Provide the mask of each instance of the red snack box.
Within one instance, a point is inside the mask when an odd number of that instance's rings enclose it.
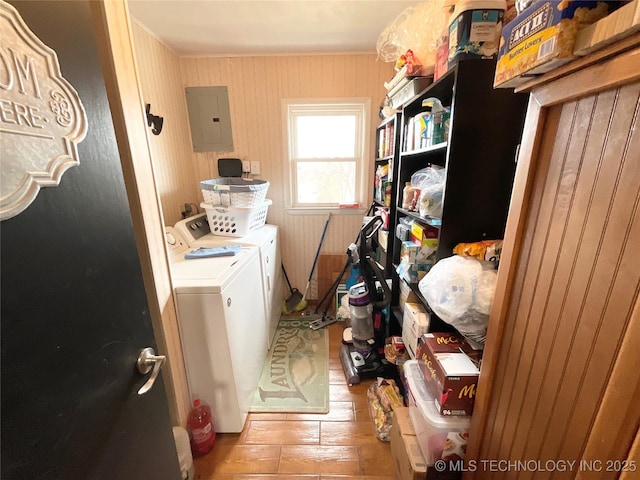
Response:
[[[476,365],[478,365],[482,357],[483,350],[480,348],[475,348],[467,342],[465,338],[458,334],[445,332],[432,332],[421,335],[417,349],[416,357],[421,357],[427,347],[434,353],[458,353],[463,352],[467,354]]]
[[[479,369],[467,354],[459,351],[450,352],[455,348],[456,343],[439,343],[428,337],[425,342],[420,343],[416,357],[424,376],[427,389],[435,401],[436,407],[441,415],[448,416],[463,416],[472,415],[479,373]]]

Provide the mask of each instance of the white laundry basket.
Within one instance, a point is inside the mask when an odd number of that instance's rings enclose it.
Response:
[[[227,207],[219,205],[213,205],[202,202],[201,207],[205,209],[210,229],[213,234],[222,236],[239,237],[244,236],[265,224],[268,210],[268,207],[272,204],[272,200],[266,199],[260,205],[253,207]]]
[[[261,206],[265,199],[270,183],[264,180],[255,180],[233,177],[224,177],[222,178],[201,181],[200,186],[204,199],[204,203],[211,205],[220,205],[228,207],[252,207]]]

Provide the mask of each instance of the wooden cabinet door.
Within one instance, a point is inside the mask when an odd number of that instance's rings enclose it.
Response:
[[[559,478],[601,479],[618,478],[621,474],[613,463],[607,472],[607,460],[626,460],[631,453],[640,420],[640,369],[638,365],[640,330],[640,152],[640,48],[635,47],[532,89],[505,239],[505,248],[501,263],[471,431],[468,458],[475,461],[475,472],[466,473],[464,479]],[[491,461],[566,462],[566,471],[523,471],[524,465],[502,463],[510,467],[496,471]]]

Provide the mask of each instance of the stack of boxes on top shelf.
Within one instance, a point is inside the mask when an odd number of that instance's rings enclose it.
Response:
[[[502,88],[513,88],[607,44],[608,39],[619,39],[640,29],[640,6],[638,0],[628,1],[530,0],[522,3],[528,6],[520,11],[516,17],[504,25],[500,41],[500,48],[497,62],[494,86]],[[623,5],[619,12],[610,13]]]
[[[387,96],[393,109],[401,108],[403,104],[423,90],[432,83],[433,77],[433,71],[424,73],[427,75],[422,75],[412,74],[408,72],[409,65],[404,65],[389,82],[385,82],[384,86],[387,90]]]

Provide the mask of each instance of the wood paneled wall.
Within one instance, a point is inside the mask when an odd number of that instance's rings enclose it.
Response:
[[[608,460],[626,460],[640,424],[638,355],[640,264],[636,250],[640,242],[640,85],[637,81],[640,49],[602,66],[582,71],[532,93],[514,193],[505,239],[505,247],[487,341],[468,451],[470,458],[480,460],[532,461],[601,462],[602,471],[580,471],[580,464],[567,472],[480,469],[464,479],[612,479],[620,477],[620,470],[606,470]],[[618,83],[608,88],[605,82],[613,79]],[[556,99],[545,104],[544,98]]]
[[[152,104],[152,113],[165,117],[163,130],[160,136],[150,135],[156,178],[166,224],[172,225],[179,220],[184,203],[200,204],[202,197],[198,187],[198,181],[218,177],[217,160],[221,156],[261,162],[261,178],[270,181],[269,197],[272,201],[267,222],[279,225],[283,259],[293,285],[301,290],[305,287],[327,215],[289,215],[285,210],[284,186],[287,179],[285,160],[285,136],[281,101],[285,98],[320,98],[365,97],[371,99],[369,151],[374,152],[373,130],[379,122],[378,109],[385,93],[383,83],[393,76],[392,64],[379,61],[376,54],[218,58],[180,58],[139,25],[134,25],[135,45],[145,101]],[[234,152],[195,153],[192,149],[184,88],[194,86],[228,86],[234,145]],[[332,217],[322,249],[322,253],[344,253],[350,243],[356,239],[362,220],[362,213],[350,215],[338,214]],[[372,200],[373,159],[364,175],[372,183],[367,189],[367,203]],[[317,298],[314,279],[308,297]]]
[[[159,41],[139,24],[132,22],[136,60],[141,80],[141,87],[144,101],[151,105],[151,113],[165,118],[160,135],[154,135],[149,131],[149,140],[152,157],[156,185],[161,201],[165,225],[173,225],[182,218],[181,214],[185,203],[198,202],[199,191],[195,166],[192,160],[192,149],[185,96],[180,70],[180,62],[178,56]]]
[[[320,98],[367,97],[371,99],[371,109],[369,151],[374,152],[373,128],[379,123],[378,108],[386,93],[382,84],[393,76],[392,64],[381,62],[375,54],[367,55],[337,55],[213,58],[181,58],[182,77],[185,87],[204,86],[228,86],[234,146],[234,152],[191,153],[198,180],[217,177],[217,157],[232,157],[261,163],[261,178],[270,181],[268,196],[274,203],[270,208],[267,221],[280,227],[282,257],[293,286],[301,290],[305,287],[326,218],[326,214],[310,215],[290,215],[285,210],[285,182],[287,182],[285,133],[283,129],[282,98]],[[356,239],[362,220],[362,214],[354,215],[333,215],[322,248],[322,253],[345,253],[349,244]],[[373,159],[364,178],[371,179],[368,201],[372,200]],[[309,297],[316,298],[315,286],[316,270]]]

